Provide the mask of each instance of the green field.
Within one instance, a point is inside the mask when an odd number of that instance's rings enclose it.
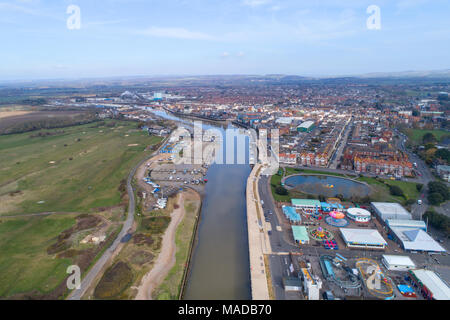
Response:
[[[42,294],[48,294],[60,284],[67,275],[66,270],[71,263],[71,259],[63,258],[56,258],[52,255],[48,255],[46,250],[49,245],[55,242],[54,238],[58,236],[61,232],[75,224],[75,220],[73,216],[58,216],[54,215],[43,217],[0,219],[0,298],[32,292],[34,296]]]
[[[141,159],[151,154],[147,147],[160,142],[163,138],[150,136],[138,129],[134,122],[108,120],[103,123],[95,123],[58,129],[33,131],[29,133],[0,136],[0,298],[62,298],[66,292],[65,283],[67,266],[76,263],[84,270],[90,265],[98,254],[104,250],[114,235],[120,228],[120,216],[127,199],[119,187],[130,171]],[[102,231],[108,238],[101,246],[80,245],[79,241],[85,236],[101,229],[102,223],[97,227],[79,225],[75,217],[83,217],[78,213],[90,213],[108,220],[111,224]],[[21,216],[27,213],[58,212],[47,216]],[[70,227],[75,228],[69,234],[70,239],[60,238]],[[53,252],[48,249],[60,243],[61,249]]]
[[[115,127],[102,126],[97,127],[93,124],[50,130],[42,130],[37,132],[4,136],[0,136],[0,201],[2,205],[0,209],[0,215],[18,215],[27,213],[46,212],[89,212],[92,208],[116,206],[121,203],[121,194],[118,189],[121,180],[126,178],[132,167],[145,156],[144,149],[148,146],[159,142],[163,139],[155,136],[150,137],[144,132],[136,129],[136,123],[128,122],[117,122]],[[55,134],[42,137],[30,137],[40,132]]]
[[[450,135],[450,132],[443,130],[432,130],[412,129],[406,129],[405,132],[409,139],[416,144],[422,144],[422,140],[423,136],[427,133],[431,133],[435,136],[438,141],[441,141],[442,138]]]

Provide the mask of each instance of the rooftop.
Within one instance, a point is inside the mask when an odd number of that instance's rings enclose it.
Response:
[[[341,228],[340,231],[343,237],[346,242],[350,242],[364,244],[372,244],[377,245],[381,244],[388,245],[384,239],[379,232],[375,229],[359,229]]]
[[[450,300],[450,289],[446,283],[434,272],[430,270],[420,269],[418,270],[413,270],[411,271],[416,277],[419,280],[433,293],[433,298],[437,300]]]

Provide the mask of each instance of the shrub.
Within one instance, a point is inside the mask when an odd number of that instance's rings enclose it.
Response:
[[[444,198],[443,197],[440,193],[434,192],[435,193],[430,193],[428,196],[428,201],[433,205],[439,205],[444,202]]]
[[[276,187],[275,192],[279,195],[288,195],[288,190],[285,188],[281,186],[277,186],[279,187]]]
[[[403,191],[400,187],[396,186],[393,186],[389,185],[390,194],[394,196],[403,196],[404,198],[404,194]]]

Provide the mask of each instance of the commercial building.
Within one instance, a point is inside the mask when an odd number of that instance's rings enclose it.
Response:
[[[286,218],[292,223],[296,223],[301,222],[301,217],[296,211],[294,207],[288,206],[282,206],[282,210]]]
[[[314,121],[306,121],[301,124],[301,125],[297,127],[297,131],[300,132],[310,132],[314,129],[315,125]]]
[[[431,300],[450,300],[450,289],[448,285],[434,272],[430,270],[420,269],[416,270],[410,270],[409,272],[411,280],[421,291],[424,298]]]
[[[354,248],[377,249],[385,249],[387,243],[381,235],[376,229],[353,229],[341,228],[340,231],[343,239],[348,248]]]
[[[293,164],[294,166],[297,162],[297,155],[295,154],[284,153],[280,153],[279,155],[279,159],[280,163],[289,164]]]
[[[303,282],[303,288],[308,300],[319,300],[320,298],[320,290],[322,287],[322,282],[320,278],[311,274],[311,268],[306,268],[304,267],[300,269],[301,273],[301,278]]]
[[[385,223],[387,219],[408,220],[412,220],[411,214],[398,203],[376,202],[371,202],[371,206],[375,213],[381,221]]]
[[[415,263],[407,256],[391,255],[383,255],[382,258],[382,262],[387,269],[393,271],[407,271],[413,269],[417,268],[416,267]]]
[[[293,237],[296,243],[299,244],[309,244],[309,236],[307,230],[305,226],[293,226],[291,227],[292,229]]]
[[[393,228],[405,228],[416,229],[420,229],[426,232],[427,231],[427,227],[425,222],[421,220],[406,220],[392,219],[388,219],[386,220],[386,224],[390,229]]]
[[[371,217],[371,213],[367,210],[360,208],[351,208],[347,209],[347,217],[350,218],[350,219],[360,223],[367,223],[370,221]]]
[[[394,236],[396,240],[400,243],[404,250],[409,251],[437,252],[446,252],[446,250],[429,235],[424,230],[416,228],[416,229],[406,227],[391,227],[390,229]]]
[[[321,204],[319,200],[311,199],[292,199],[291,202],[292,206],[296,208],[297,209],[310,210],[308,211],[315,210],[318,208],[321,208]]]

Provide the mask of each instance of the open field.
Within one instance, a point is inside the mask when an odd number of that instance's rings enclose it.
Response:
[[[0,134],[9,134],[25,132],[37,130],[43,128],[59,128],[96,121],[95,113],[86,111],[54,111],[42,111],[22,112],[18,111],[4,112],[0,112],[4,117],[0,116]]]
[[[412,129],[408,129],[404,130],[409,139],[416,144],[422,144],[422,140],[423,136],[427,133],[431,133],[436,137],[437,141],[441,141],[442,137],[450,136],[450,132],[443,130],[432,130]]]
[[[105,125],[96,127],[96,123],[60,129],[46,130],[40,130],[50,135],[31,137],[37,132],[4,136],[0,136],[0,200],[3,204],[0,208],[0,216],[42,212],[88,212],[93,208],[117,206],[122,201],[119,186],[121,181],[126,178],[130,168],[142,158],[144,149],[149,145],[159,143],[162,138],[154,136],[150,137],[142,131],[136,129],[136,124],[131,122],[118,122],[107,121]]]
[[[66,270],[68,266],[72,264],[72,258],[59,258],[54,255],[47,254],[47,247],[56,242],[54,238],[58,236],[62,231],[72,227],[75,223],[75,217],[70,215],[58,216],[54,215],[42,217],[0,219],[0,294],[0,298],[16,295],[18,297],[24,293],[33,293],[34,297],[48,294],[57,287],[67,277]]]
[[[44,130],[29,133],[0,136],[0,285],[0,298],[62,298],[67,292],[65,284],[67,265],[78,264],[84,273],[118,234],[124,217],[124,209],[127,199],[123,183],[132,167],[144,157],[144,151],[149,145],[161,142],[161,137],[149,137],[146,133],[136,129],[136,124],[131,122],[107,121],[103,123],[96,123],[60,129]],[[105,238],[103,242],[96,244],[88,240],[95,236]],[[22,215],[35,213],[39,215],[34,216]],[[49,212],[54,213],[40,215]]]
[[[0,119],[11,117],[15,117],[22,116],[26,114],[30,113],[30,111],[0,111]]]

